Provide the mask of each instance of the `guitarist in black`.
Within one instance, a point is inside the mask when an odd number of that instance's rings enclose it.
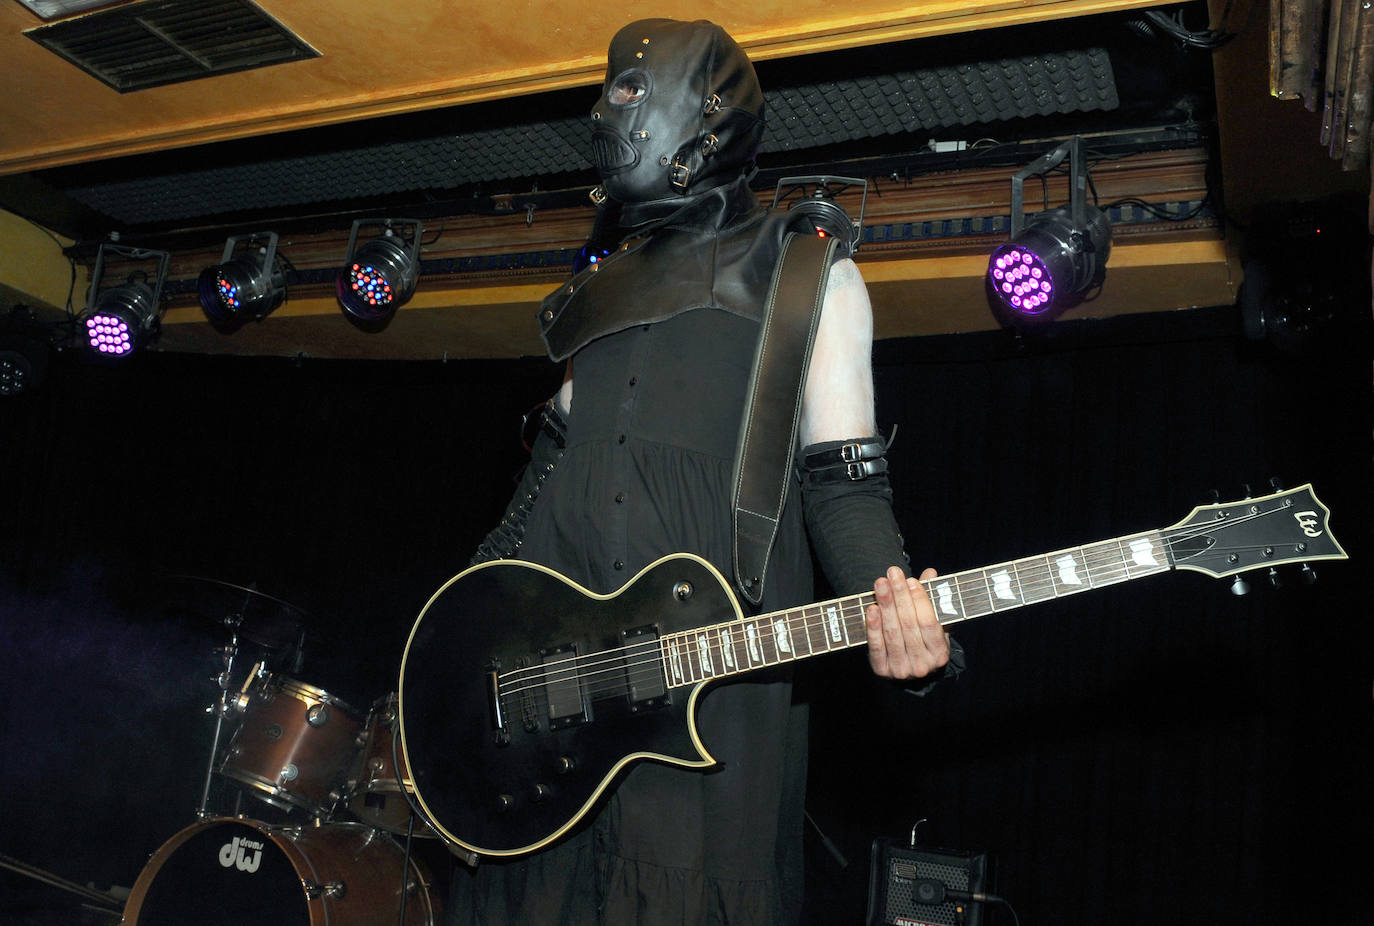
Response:
[[[760,330],[776,266],[796,217],[764,210],[747,185],[763,132],[763,96],[747,55],[722,29],[710,23],[649,20],[624,27],[611,41],[605,87],[591,114],[595,162],[604,185],[598,227],[612,253],[545,300],[539,320],[550,357],[566,364],[566,381],[546,409],[532,459],[503,522],[486,538],[473,562],[512,557],[549,566],[597,594],[614,593],[650,563],[671,552],[695,552],[734,580],[744,606],[769,611],[813,601],[812,550],[837,594],[877,591],[867,622],[871,668],[880,675],[906,681],[944,674],[951,647],[922,587],[912,578],[891,508],[883,441],[875,436],[870,359],[872,320],[866,289],[853,261],[835,256],[817,260],[821,311],[800,405],[796,456],[764,572],[740,577],[736,569],[735,460],[744,440],[767,428],[770,415],[791,415],[797,398],[764,407],[752,428],[741,428]],[[452,922],[530,926],[534,924],[788,924],[798,920],[801,896],[803,801],[807,752],[805,710],[793,702],[788,673],[774,669],[717,686],[699,704],[699,730],[724,767],[707,773],[648,762],[635,765],[588,824],[530,857],[459,870],[449,908]]]

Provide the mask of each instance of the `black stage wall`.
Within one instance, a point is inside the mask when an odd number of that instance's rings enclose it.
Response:
[[[871,840],[904,835],[919,817],[923,844],[989,852],[998,893],[1013,902],[1023,923],[1369,923],[1374,912],[1363,885],[1370,867],[1371,638],[1366,580],[1371,547],[1371,338],[1363,307],[1348,331],[1295,353],[1244,340],[1231,308],[1061,324],[1044,336],[1017,338],[1006,332],[879,343],[875,356],[881,425],[898,429],[891,455],[900,514],[915,561],[953,572],[1174,523],[1216,489],[1224,499],[1267,492],[1269,476],[1315,484],[1353,561],[1318,565],[1319,583],[1272,588],[1259,576],[1249,597],[1232,597],[1226,583],[1181,571],[960,625],[971,668],[963,679],[918,700],[871,679],[859,652],[811,661],[799,676],[813,715],[810,813],[837,852],[809,846],[808,915],[812,923],[862,923]],[[39,392],[0,402],[0,754],[5,757],[0,852],[81,883],[131,885],[153,851],[192,819],[203,779],[219,630],[162,577],[180,572],[256,587],[310,612],[312,637],[298,678],[364,708],[392,688],[407,630],[432,591],[458,569],[505,504],[521,461],[519,415],[557,387],[558,372],[545,362],[382,363],[149,355],[116,369],[60,360]],[[0,922],[45,922],[42,907],[67,903],[58,892],[4,871]]]

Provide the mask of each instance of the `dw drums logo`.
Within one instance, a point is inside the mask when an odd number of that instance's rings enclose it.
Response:
[[[225,844],[219,851],[218,858],[221,865],[226,868],[236,867],[240,870],[250,873],[257,872],[261,861],[262,843],[240,838],[234,837],[231,843]],[[251,850],[251,859],[248,855]]]

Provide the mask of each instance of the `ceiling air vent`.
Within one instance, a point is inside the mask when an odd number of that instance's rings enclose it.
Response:
[[[319,56],[316,51],[249,0],[146,0],[34,28],[25,34],[121,93]]]

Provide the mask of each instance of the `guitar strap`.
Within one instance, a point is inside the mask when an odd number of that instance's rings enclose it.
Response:
[[[735,582],[744,599],[755,605],[761,603],[768,561],[778,528],[790,480],[805,382],[829,274],[839,240],[796,232],[785,239],[766,300],[734,462],[733,485],[733,546]]]

